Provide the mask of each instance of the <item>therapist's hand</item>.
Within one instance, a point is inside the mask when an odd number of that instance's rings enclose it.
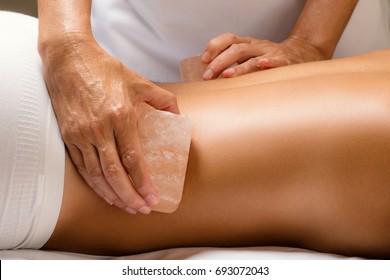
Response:
[[[226,78],[230,78],[257,71],[272,68],[293,64],[326,59],[330,58],[325,56],[318,49],[306,42],[294,37],[290,37],[280,43],[276,43],[266,40],[261,40],[249,37],[243,37],[229,33],[225,33],[211,40],[207,45],[201,58],[203,63],[209,64],[204,73],[203,80],[210,80],[222,76]]]
[[[109,203],[113,204],[130,213],[140,212],[147,215],[151,210],[151,206],[157,203],[159,199],[159,195],[148,174],[141,149],[137,132],[137,122],[134,106],[140,102],[146,102],[158,109],[178,113],[178,109],[175,96],[136,74],[100,48],[92,36],[82,36],[78,38],[66,38],[65,43],[55,46],[47,47],[40,52],[44,66],[44,74],[63,139],[73,161],[79,172],[96,193]]]

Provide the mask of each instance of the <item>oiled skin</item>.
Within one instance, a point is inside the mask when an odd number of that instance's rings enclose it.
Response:
[[[390,49],[357,57],[331,61],[310,63],[269,70],[232,79],[190,84],[160,85],[177,94],[181,113],[193,119],[193,136],[182,202],[174,214],[165,214],[154,212],[149,215],[130,215],[99,198],[84,182],[67,156],[64,198],[56,229],[44,248],[93,254],[116,255],[137,253],[166,248],[189,246],[224,246],[285,245],[301,247],[319,251],[366,257],[390,258]]]

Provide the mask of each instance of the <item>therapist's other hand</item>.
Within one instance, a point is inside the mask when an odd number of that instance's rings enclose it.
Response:
[[[79,172],[96,193],[107,201],[132,214],[139,212],[145,214],[151,213],[151,206],[159,202],[159,195],[149,176],[141,148],[137,132],[137,122],[134,106],[140,102],[145,102],[158,109],[169,111],[175,113],[179,113],[175,96],[136,74],[100,48],[92,36],[83,36],[82,39],[68,38],[65,44],[39,49],[44,65],[44,74],[62,136],[71,157]]]
[[[289,37],[280,43],[277,43],[266,40],[261,40],[249,37],[243,37],[230,33],[225,33],[211,40],[207,45],[201,58],[203,63],[209,64],[204,73],[203,80],[209,80],[214,79],[220,76],[230,78],[257,71],[266,69],[273,68],[299,63],[328,59],[321,51],[308,43],[295,37]]]

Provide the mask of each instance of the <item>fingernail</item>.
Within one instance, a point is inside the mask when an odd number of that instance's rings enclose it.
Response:
[[[155,195],[148,195],[145,199],[146,202],[151,205],[156,205],[158,204],[159,200]]]
[[[263,68],[267,67],[268,62],[269,64],[269,59],[267,58],[263,58],[258,61],[258,66],[259,68]]]
[[[210,58],[210,54],[209,52],[205,52],[201,57],[202,62],[205,63],[209,63]]]
[[[133,215],[134,215],[138,212],[137,211],[129,207],[125,208],[125,211]]]
[[[236,72],[233,68],[229,68],[231,69],[228,69],[223,72],[223,76],[226,77],[235,77],[237,73]]]
[[[113,205],[113,202],[108,199],[107,197],[103,197],[106,202],[110,205]]]
[[[146,215],[149,214],[150,214],[151,210],[148,206],[145,206],[141,207],[139,210],[138,208],[138,212],[139,212]]]
[[[203,74],[203,78],[204,80],[208,80],[212,79],[213,75],[213,71],[210,69],[209,69]]]

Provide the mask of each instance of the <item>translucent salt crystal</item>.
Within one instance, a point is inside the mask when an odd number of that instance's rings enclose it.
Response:
[[[201,57],[200,55],[196,55],[182,60],[180,63],[180,69],[181,77],[183,82],[191,82],[202,81],[204,72],[207,66],[207,64],[206,64],[201,61]]]
[[[160,194],[160,200],[159,204],[151,208],[155,211],[170,213],[175,211],[179,205],[182,197],[191,139],[191,120],[185,116],[157,110],[143,103],[137,107],[138,131],[142,147],[149,173]]]

